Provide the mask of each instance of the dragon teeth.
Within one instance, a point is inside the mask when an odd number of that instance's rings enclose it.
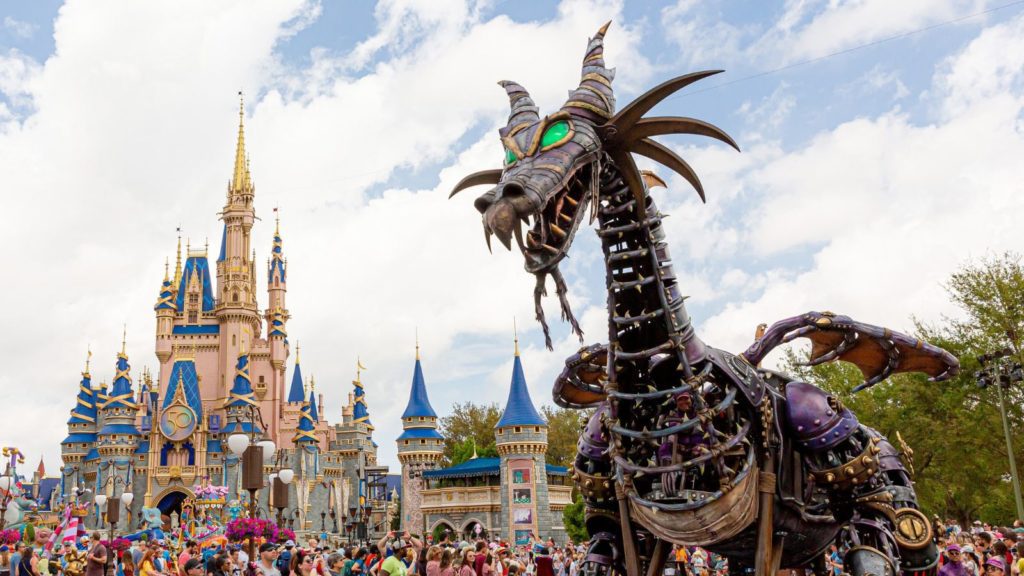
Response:
[[[564,238],[568,235],[566,232],[555,224],[551,223],[549,226],[550,230],[557,236],[560,238]]]

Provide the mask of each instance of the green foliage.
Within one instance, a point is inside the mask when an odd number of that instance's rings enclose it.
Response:
[[[492,436],[492,439],[488,445],[482,447],[478,447],[473,439],[468,439],[459,444],[454,447],[450,465],[455,466],[473,458],[475,452],[477,457],[484,458],[498,456],[495,443]]]
[[[34,543],[35,535],[35,529],[33,524],[28,523],[25,528],[23,534],[25,543]]]
[[[463,460],[457,460],[456,456],[457,449],[464,447],[466,442],[475,441],[479,456],[481,450],[494,445],[495,440],[494,427],[500,418],[501,412],[497,404],[479,405],[469,402],[455,404],[451,414],[440,419],[439,431],[444,437],[444,466],[451,466],[466,460],[472,455],[472,447],[467,455],[461,455]]]
[[[563,522],[567,535],[574,542],[587,542],[590,538],[585,525],[585,504],[581,495],[577,494],[573,503],[567,506],[563,511]]]
[[[930,382],[921,374],[900,374],[855,395],[850,392],[864,377],[851,363],[835,362],[812,368],[798,365],[803,359],[790,350],[783,362],[783,371],[833,392],[867,425],[880,431],[899,449],[896,433],[900,432],[913,451],[915,489],[925,513],[958,519],[962,524],[978,518],[1002,526],[1013,522],[1015,509],[1012,486],[1007,480],[1009,465],[1000,414],[997,386],[982,390],[977,387],[974,374],[979,368],[978,355],[1008,346],[1020,357],[1020,340],[1024,332],[1024,270],[1019,257],[1009,254],[966,266],[951,277],[947,287],[950,298],[962,308],[964,317],[946,320],[938,327],[916,324],[916,336],[947,350],[961,360],[961,373],[956,377],[943,383]],[[1022,403],[1024,399],[1019,385],[1005,392],[1007,412],[1016,453],[1024,446]]]
[[[576,445],[582,429],[591,415],[592,410],[577,410],[545,406],[540,410],[548,425],[548,447],[546,458],[548,463],[559,466],[571,467],[576,454]]]

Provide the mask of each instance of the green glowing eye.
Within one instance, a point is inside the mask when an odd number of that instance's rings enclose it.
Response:
[[[547,127],[542,136],[540,146],[545,147],[550,146],[564,139],[569,134],[569,126],[567,122],[563,121],[559,121]]]
[[[513,164],[517,159],[516,154],[509,149],[506,149],[505,164],[508,165]]]

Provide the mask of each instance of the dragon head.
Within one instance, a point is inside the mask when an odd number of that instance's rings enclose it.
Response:
[[[553,277],[562,307],[562,314],[582,340],[582,334],[567,304],[565,285],[557,266],[567,255],[575,235],[590,208],[590,222],[594,220],[601,191],[603,167],[613,164],[642,207],[646,192],[645,180],[632,160],[632,153],[646,156],[681,174],[705,198],[700,181],[684,159],[649,137],[666,134],[699,134],[721,140],[738,149],[734,141],[717,127],[697,119],[674,117],[642,118],[648,110],[675,91],[719,71],[705,71],[678,77],[657,86],[616,113],[612,83],[615,73],[604,65],[603,42],[609,21],[589,41],[582,65],[580,82],[557,112],[543,117],[525,88],[511,80],[498,83],[507,93],[511,108],[507,123],[498,132],[504,148],[504,168],[471,173],[456,185],[448,198],[469,187],[488,184],[495,186],[473,202],[481,216],[488,249],[493,235],[510,251],[513,237],[524,256],[526,272],[536,276],[535,311],[543,327],[549,349],[551,344],[540,301],[545,292],[545,276]],[[660,182],[655,176],[646,181]]]

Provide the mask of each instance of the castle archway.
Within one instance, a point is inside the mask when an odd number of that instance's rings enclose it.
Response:
[[[163,530],[168,531],[172,528],[171,523],[171,514],[175,512],[180,519],[182,508],[182,504],[185,499],[193,497],[192,493],[186,489],[182,488],[170,488],[162,493],[153,500],[160,511],[164,523]]]

